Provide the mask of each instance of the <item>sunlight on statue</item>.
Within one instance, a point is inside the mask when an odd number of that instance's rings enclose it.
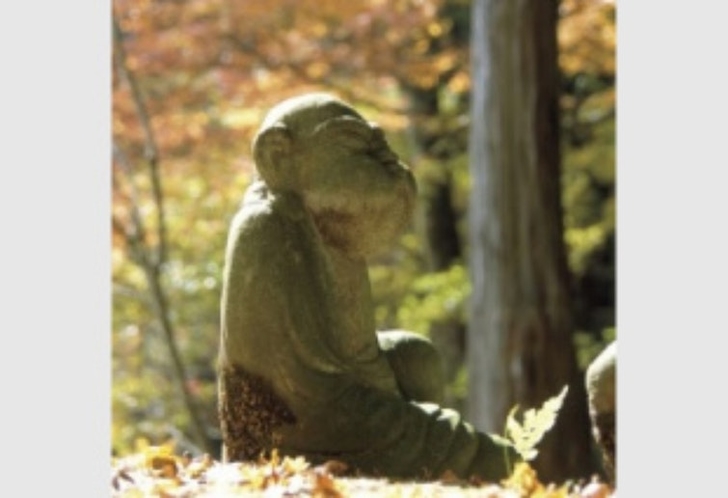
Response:
[[[219,409],[226,461],[253,460],[275,448],[283,455],[302,455],[315,464],[334,459],[347,463],[353,471],[363,474],[405,478],[436,479],[447,469],[464,478],[475,476],[492,481],[505,477],[504,448],[460,419],[457,412],[439,406],[443,399],[444,377],[438,353],[425,337],[408,331],[376,332],[366,259],[389,247],[411,221],[416,194],[414,176],[391,149],[379,127],[367,121],[348,104],[325,94],[308,94],[281,102],[268,113],[252,144],[257,173],[231,226],[226,253],[221,311]]]

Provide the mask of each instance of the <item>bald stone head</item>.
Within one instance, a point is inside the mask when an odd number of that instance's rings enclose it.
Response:
[[[391,243],[394,237],[400,234],[411,220],[416,190],[414,178],[409,169],[390,148],[381,129],[375,124],[368,122],[348,104],[328,94],[312,93],[285,100],[269,111],[253,141],[253,152],[258,174],[273,194],[299,195],[311,214],[321,234],[329,244],[353,255],[369,257]]]
[[[298,135],[310,133],[317,126],[329,119],[346,116],[363,121],[363,117],[349,105],[337,98],[325,93],[310,93],[287,99],[273,107],[266,115],[260,129],[259,134],[271,127],[282,124],[289,129],[291,133]]]

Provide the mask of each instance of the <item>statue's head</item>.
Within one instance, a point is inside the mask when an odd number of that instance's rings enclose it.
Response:
[[[381,129],[376,125],[367,121],[349,105],[329,95],[314,93],[292,98],[282,102],[269,111],[253,142],[253,152],[258,174],[273,194],[287,193],[299,195],[313,218],[325,242],[354,255],[369,256],[386,247],[404,229],[411,219],[416,191],[414,177],[389,146]]]

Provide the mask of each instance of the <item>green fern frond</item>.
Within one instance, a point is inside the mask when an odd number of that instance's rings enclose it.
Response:
[[[522,424],[517,421],[515,417],[518,408],[517,404],[509,413],[506,422],[506,438],[498,438],[505,439],[509,443],[525,462],[534,459],[539,452],[534,448],[554,425],[559,411],[563,405],[565,397],[568,392],[568,386],[564,386],[559,394],[547,400],[539,410],[530,409],[525,412]]]

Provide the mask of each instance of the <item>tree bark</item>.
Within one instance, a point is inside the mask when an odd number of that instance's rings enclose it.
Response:
[[[473,84],[469,148],[472,185],[469,216],[470,268],[473,287],[468,331],[469,417],[480,429],[502,433],[508,411],[516,404],[525,408],[537,408],[568,384],[570,390],[556,423],[538,447],[539,456],[534,463],[541,479],[559,481],[568,478],[588,477],[594,470],[583,374],[578,370],[572,338],[572,311],[560,199],[559,96],[556,33],[558,0],[474,0],[472,14],[472,68]]]

